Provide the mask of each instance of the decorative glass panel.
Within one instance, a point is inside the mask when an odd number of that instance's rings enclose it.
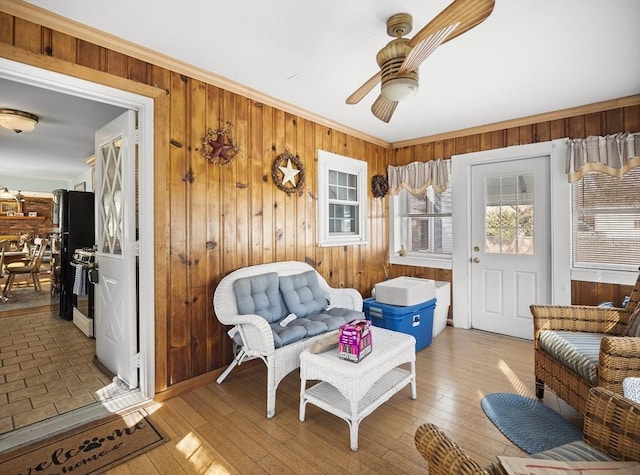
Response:
[[[122,188],[122,170],[121,137],[101,147],[99,158],[102,162],[103,173],[100,200],[99,218],[99,246],[100,252],[118,255],[122,254],[123,231]]]

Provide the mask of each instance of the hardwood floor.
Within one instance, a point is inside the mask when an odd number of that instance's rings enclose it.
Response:
[[[298,371],[287,376],[278,388],[276,415],[270,420],[265,417],[266,371],[263,364],[249,364],[236,369],[221,385],[214,383],[187,392],[161,403],[155,401],[146,407],[151,417],[171,438],[169,442],[109,471],[110,474],[277,473],[314,474],[318,473],[381,474],[409,474],[426,473],[426,464],[414,447],[413,438],[416,427],[427,421],[437,424],[483,466],[494,460],[496,455],[521,455],[525,454],[504,437],[485,416],[480,406],[483,395],[492,392],[510,392],[530,396],[534,395],[533,342],[483,332],[447,327],[429,346],[417,354],[418,399],[412,400],[407,386],[360,423],[359,450],[353,453],[349,447],[349,430],[346,422],[311,405],[307,406],[305,423],[297,420],[300,384]],[[576,412],[546,390],[545,402],[580,427],[580,420]]]

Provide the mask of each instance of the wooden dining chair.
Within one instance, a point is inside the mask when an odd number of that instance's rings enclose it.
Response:
[[[36,292],[41,292],[41,286],[39,278],[40,267],[43,259],[48,241],[47,239],[41,239],[36,245],[30,261],[24,264],[18,263],[14,263],[7,266],[7,270],[9,274],[3,290],[4,298],[9,297],[11,289],[17,275],[30,275]]]

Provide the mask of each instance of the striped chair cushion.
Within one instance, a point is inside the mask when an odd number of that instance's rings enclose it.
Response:
[[[615,461],[603,453],[591,447],[582,441],[576,441],[536,454],[528,456],[531,458],[548,460],[565,461]]]
[[[539,341],[540,347],[552,356],[559,362],[581,376],[595,387],[597,384],[597,370],[599,358],[600,343],[605,334],[559,331],[541,331]]]

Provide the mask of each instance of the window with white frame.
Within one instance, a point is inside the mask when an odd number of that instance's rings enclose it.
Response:
[[[640,166],[627,172],[622,178],[613,177],[602,173],[588,173],[572,184],[572,264],[574,268],[606,270],[620,270],[637,271],[640,264]]]
[[[408,264],[450,268],[452,251],[452,214],[451,187],[442,192],[436,192],[431,186],[422,192],[415,194],[404,189],[397,195],[391,197],[391,214],[392,218],[390,258],[392,262],[399,262],[404,261]]]
[[[354,244],[366,244],[366,220],[367,216],[366,199],[367,162],[319,150],[318,157],[318,246],[334,246]]]

